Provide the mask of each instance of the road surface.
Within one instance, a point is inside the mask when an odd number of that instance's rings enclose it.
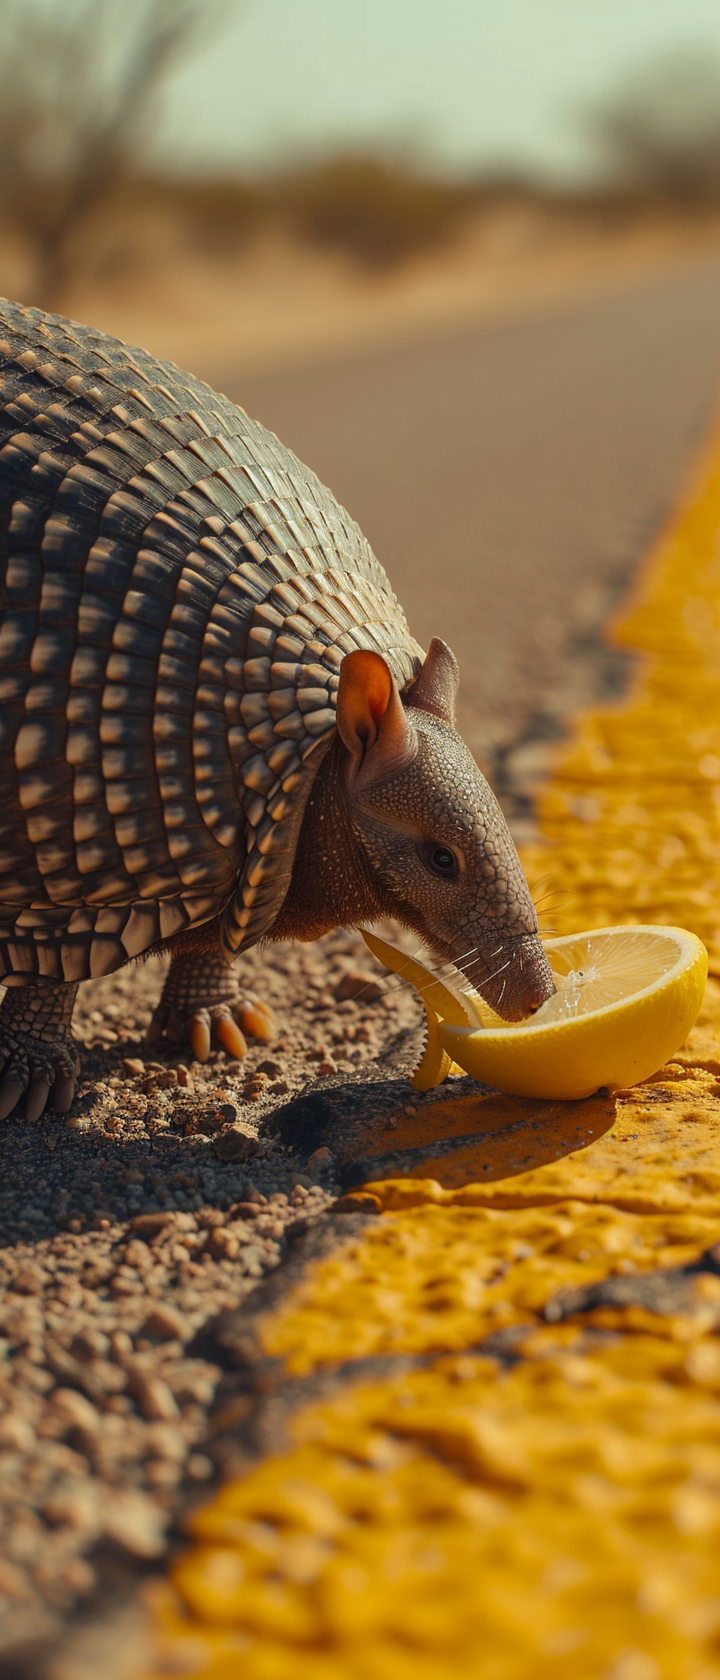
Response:
[[[621,657],[603,651],[596,637],[654,534],[672,507],[720,393],[720,260],[707,258],[614,293],[526,317],[332,362],[226,381],[228,393],[269,426],[320,474],[362,526],[387,570],[420,641],[441,634],[454,647],[462,669],[461,726],[478,758],[490,770],[513,811],[538,754],[534,744],[558,732],[558,719],[617,684]]]

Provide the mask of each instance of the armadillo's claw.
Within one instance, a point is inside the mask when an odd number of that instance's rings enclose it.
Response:
[[[188,1026],[189,1037],[195,1059],[204,1063],[208,1058],[210,1052],[211,1040],[210,1024],[207,1010],[202,1010],[196,1012],[190,1019]]]
[[[236,1059],[241,1059],[247,1054],[247,1044],[241,1029],[226,1007],[213,1010],[213,1033],[225,1050]]]
[[[185,1032],[189,1037],[196,1060],[205,1062],[209,1056],[212,1041],[216,1041],[224,1050],[236,1059],[242,1059],[248,1050],[245,1039],[227,1004],[220,1004],[208,1009],[197,1010],[190,1016],[185,1024]]]
[[[73,1041],[63,1035],[55,1043],[45,1043],[37,1038],[25,1038],[22,1043],[8,1044],[0,1032],[0,1062],[5,1062],[0,1088],[0,1121],[5,1121],[25,1093],[25,1119],[31,1123],[38,1120],[48,1106],[59,1114],[66,1114],[76,1094],[76,1079],[80,1064]]]
[[[75,1075],[60,1071],[56,1075],[50,1094],[51,1100],[51,1106],[56,1113],[67,1113],[72,1105],[75,1093],[76,1076],[79,1071],[79,1058],[76,1064]]]
[[[4,1119],[10,1114],[17,1104],[25,1088],[25,1084],[23,1080],[16,1077],[5,1077],[0,1083],[0,1120]]]
[[[46,1075],[41,1074],[32,1079],[26,1097],[26,1120],[31,1123],[36,1121],[44,1111],[53,1081]]]
[[[277,1035],[277,1022],[275,1014],[270,1004],[260,1002],[254,998],[249,998],[235,1009],[235,1014],[245,1032],[263,1042],[269,1042]]]

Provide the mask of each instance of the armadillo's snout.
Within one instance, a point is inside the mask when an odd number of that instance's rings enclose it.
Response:
[[[527,988],[522,997],[523,1015],[533,1015],[541,1006],[555,991],[554,982],[549,989],[538,981]]]
[[[555,985],[546,955],[537,936],[528,934],[516,945],[503,970],[484,985],[478,981],[478,988],[496,1013],[508,1021],[520,1021],[535,1013],[555,992]]]

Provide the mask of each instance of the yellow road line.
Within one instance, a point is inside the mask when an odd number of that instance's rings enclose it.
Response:
[[[404,1374],[339,1387],[334,1398],[297,1410],[290,1446],[217,1494],[191,1524],[192,1544],[153,1600],[159,1657],[151,1678],[181,1672],[201,1680],[442,1680],[459,1669],[475,1680],[560,1680],[720,1680],[720,1265],[680,1280],[675,1295],[642,1297],[658,1268],[687,1266],[717,1238],[720,1227],[720,985],[711,979],[703,1015],[682,1053],[649,1083],[619,1097],[616,1124],[604,1098],[564,1107],[489,1098],[474,1118],[499,1138],[491,1182],[482,1180],[482,1147],[463,1138],[474,1126],[453,1114],[463,1140],[452,1158],[428,1146],[409,1176],[372,1178],[357,1203],[380,1211],[362,1235],[319,1263],[260,1327],[263,1348],[300,1376],[377,1353],[412,1356],[416,1364]],[[527,869],[564,895],[549,917],[561,930],[637,920],[686,925],[705,939],[716,978],[720,970],[720,436],[714,440],[686,505],[650,558],[629,611],[612,634],[644,656],[629,700],[581,718],[540,803],[543,843],[526,854]],[[423,1142],[423,1110],[374,1143],[375,1154]],[[497,1331],[514,1337],[510,1365],[475,1350]],[[600,1293],[542,1313],[558,1291],[593,1285]]]

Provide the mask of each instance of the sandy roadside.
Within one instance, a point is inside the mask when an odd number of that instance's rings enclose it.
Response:
[[[497,320],[642,283],[652,273],[694,265],[720,246],[720,227],[712,220],[694,226],[657,217],[604,228],[571,218],[550,220],[538,211],[508,207],[469,223],[453,243],[387,271],[368,273],[340,254],[300,245],[277,232],[264,232],[236,256],[223,258],[187,246],[187,234],[171,219],[148,229],[145,257],[132,261],[117,229],[117,245],[94,278],[91,263],[65,299],[62,311],[191,369],[211,383],[219,383],[229,370],[244,375],[416,340],[438,331]],[[0,290],[31,302],[32,285],[20,253],[5,245],[0,248]]]

